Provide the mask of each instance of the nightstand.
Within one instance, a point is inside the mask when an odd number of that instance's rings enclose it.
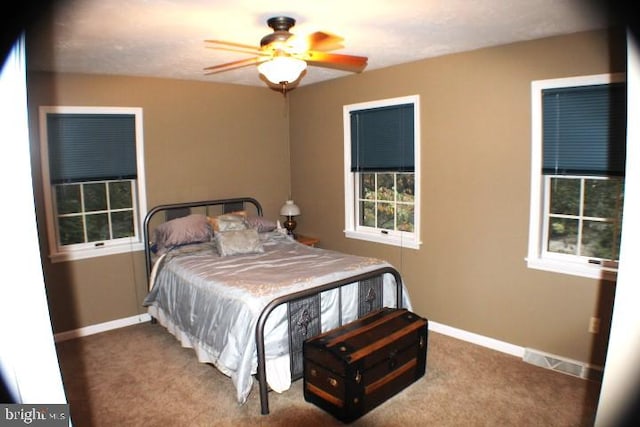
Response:
[[[308,246],[315,247],[316,244],[319,243],[319,239],[312,237],[300,235],[296,235],[295,239],[299,242],[303,244]]]

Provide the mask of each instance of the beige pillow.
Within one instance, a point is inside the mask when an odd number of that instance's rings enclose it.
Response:
[[[214,217],[207,217],[207,221],[208,221],[213,231],[216,232],[248,229],[247,225],[245,221],[245,215],[238,213],[232,213],[230,214],[226,214]]]

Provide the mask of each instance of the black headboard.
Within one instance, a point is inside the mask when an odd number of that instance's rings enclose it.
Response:
[[[257,200],[249,197],[241,197],[237,198],[221,199],[159,205],[151,209],[144,218],[143,228],[145,247],[145,262],[147,278],[148,280],[151,272],[151,253],[150,228],[152,219],[159,213],[164,213],[163,222],[188,215],[193,212],[193,208],[200,208],[207,212],[211,209],[217,209],[221,213],[227,213],[236,211],[247,210],[247,206],[252,206],[258,216],[262,216],[263,212],[262,207]]]

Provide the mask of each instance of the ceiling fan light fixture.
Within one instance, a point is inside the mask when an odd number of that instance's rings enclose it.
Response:
[[[271,82],[275,84],[291,83],[297,80],[301,74],[307,67],[307,63],[303,60],[286,56],[277,56],[272,59],[258,65],[258,71]]]
[[[300,80],[307,66],[322,67],[357,73],[362,72],[367,65],[367,57],[331,53],[331,51],[343,48],[343,38],[323,31],[316,31],[304,37],[297,37],[288,31],[295,25],[295,19],[284,16],[278,16],[268,19],[267,24],[274,31],[262,38],[259,46],[220,40],[206,40],[210,48],[230,51],[234,51],[244,54],[252,54],[251,57],[205,68],[206,74],[213,74],[256,65],[263,81],[272,89],[279,87],[283,94],[294,88],[296,83]]]

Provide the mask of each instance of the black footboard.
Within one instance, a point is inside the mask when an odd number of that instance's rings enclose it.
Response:
[[[256,326],[256,339],[258,363],[257,368],[257,375],[259,384],[261,405],[261,412],[264,416],[269,413],[268,392],[268,386],[266,377],[264,328],[268,317],[275,308],[284,303],[288,303],[289,325],[289,351],[291,362],[291,372],[292,380],[299,379],[302,375],[302,344],[304,340],[319,334],[321,326],[320,309],[320,293],[358,282],[358,318],[374,310],[382,307],[383,285],[383,276],[388,273],[394,276],[396,287],[396,307],[402,307],[403,294],[401,276],[397,270],[391,267],[384,267],[370,272],[351,277],[307,290],[298,292],[280,297],[270,302],[261,313]],[[342,325],[341,309],[340,313],[339,324]]]

